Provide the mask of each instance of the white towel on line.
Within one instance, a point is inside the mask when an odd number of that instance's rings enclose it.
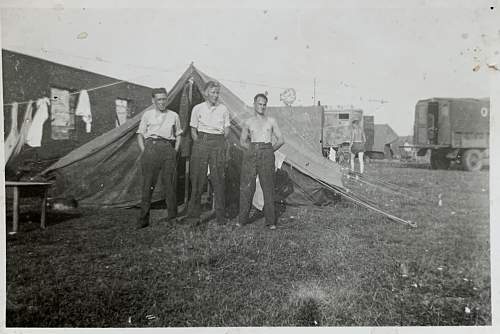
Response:
[[[92,118],[91,108],[89,96],[87,90],[82,90],[80,93],[77,107],[75,113],[76,116],[81,116],[83,121],[86,123],[86,132],[89,133],[91,132],[91,128]]]
[[[27,134],[26,142],[29,146],[34,147],[40,147],[42,139],[43,133],[43,126],[49,115],[48,110],[48,105],[50,105],[50,99],[46,97],[37,100],[36,104],[37,110],[35,116],[34,116]]]

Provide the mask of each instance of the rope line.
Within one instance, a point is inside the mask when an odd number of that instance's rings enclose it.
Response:
[[[128,82],[129,81],[122,80],[111,83],[99,86],[87,89],[86,89],[88,92],[116,85],[126,82]],[[32,103],[38,99],[33,99],[33,100],[18,102],[16,103],[19,105],[29,104]],[[68,95],[75,95],[80,93],[83,89],[78,91],[69,93]],[[3,104],[5,106],[13,106],[15,102],[11,103]]]

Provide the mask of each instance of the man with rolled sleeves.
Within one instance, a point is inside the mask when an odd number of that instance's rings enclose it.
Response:
[[[165,88],[155,88],[152,93],[152,99],[154,108],[147,110],[143,115],[137,133],[138,142],[141,152],[140,164],[142,175],[142,198],[140,207],[141,209],[137,225],[137,228],[143,228],[149,225],[151,201],[152,195],[160,173],[168,212],[167,221],[174,221],[177,216],[177,200],[176,195],[177,181],[177,152],[180,146],[180,137],[182,130],[178,114],[172,111],[167,109],[167,92]]]
[[[229,112],[225,105],[219,101],[220,88],[220,84],[213,81],[208,81],[204,88],[204,94],[206,101],[193,107],[190,121],[191,133],[194,142],[191,155],[190,167],[191,195],[188,207],[187,218],[192,221],[199,222],[201,214],[201,196],[207,183],[207,168],[210,169],[211,182],[214,189],[215,208],[216,212],[216,218],[219,223],[225,223],[225,195],[224,178],[226,138],[229,133],[230,121]]]

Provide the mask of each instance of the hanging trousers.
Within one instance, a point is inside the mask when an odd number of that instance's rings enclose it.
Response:
[[[160,138],[159,139],[147,138],[145,141],[145,149],[141,158],[142,184],[142,193],[141,210],[139,220],[140,225],[145,226],[149,224],[150,211],[152,195],[156,185],[160,171],[162,180],[162,194],[166,201],[168,215],[167,220],[177,216],[177,200],[176,196],[177,188],[177,155],[175,149],[175,140],[168,140]]]
[[[239,222],[242,226],[247,223],[249,213],[256,186],[256,176],[258,175],[264,198],[264,213],[266,225],[274,225],[276,219],[275,215],[274,194],[275,172],[275,158],[273,149],[271,143],[255,143],[250,143],[249,149],[244,152],[241,171],[240,186],[240,199]]]
[[[225,186],[224,182],[225,168],[225,140],[224,135],[213,134],[198,132],[198,139],[194,142],[191,155],[190,166],[191,195],[188,207],[188,217],[199,219],[201,214],[201,196],[207,184],[207,172],[209,166],[210,172],[210,177],[212,185],[214,189],[214,193],[216,217],[219,221],[225,219]]]

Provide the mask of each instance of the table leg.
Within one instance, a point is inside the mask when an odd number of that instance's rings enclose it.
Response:
[[[19,188],[16,186],[14,186],[13,189],[13,233],[17,233],[18,229],[19,215]]]
[[[46,216],[46,206],[47,202],[48,188],[45,188],[43,195],[41,213],[41,218],[40,227],[41,229],[45,229],[46,225],[45,226]]]

